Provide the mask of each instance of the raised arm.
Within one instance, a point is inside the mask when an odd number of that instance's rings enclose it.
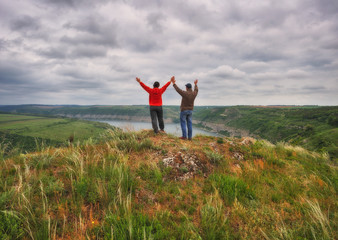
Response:
[[[171,80],[172,84],[175,84],[176,80],[175,81],[175,76],[172,76],[170,82]]]
[[[171,81],[169,81],[161,88],[161,92],[164,93],[169,85],[170,85]]]
[[[198,79],[197,78],[194,82],[195,86],[194,87],[194,92],[198,93],[196,92],[198,92],[198,88],[197,83],[198,83]]]
[[[173,84],[173,86],[178,93],[182,96],[184,95],[182,95],[184,91],[179,88],[176,84],[176,81],[174,75],[171,79],[171,81]]]
[[[149,93],[150,93],[151,89],[151,88],[147,86],[143,83],[141,82],[140,78],[136,77],[136,82],[137,80],[138,84],[139,82],[142,87],[143,88],[145,88],[143,89]]]

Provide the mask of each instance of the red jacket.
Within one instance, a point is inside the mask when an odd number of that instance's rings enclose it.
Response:
[[[162,88],[151,88],[145,85],[144,83],[140,82],[140,84],[149,94],[149,105],[152,106],[162,106],[162,95],[170,84],[170,80],[169,82],[165,84]]]

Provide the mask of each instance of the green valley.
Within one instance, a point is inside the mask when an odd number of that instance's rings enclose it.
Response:
[[[299,145],[313,151],[328,152],[333,160],[338,158],[338,107],[334,106],[328,107],[322,106],[196,106],[194,110],[194,124],[212,131],[218,132],[226,136],[233,136],[237,137],[250,136],[257,138],[265,139],[273,143],[282,142],[286,142],[293,145]],[[36,114],[40,116],[64,116],[72,118],[113,119],[139,121],[150,121],[148,106],[142,105],[120,106],[77,106],[71,105],[67,106],[57,105],[15,105],[13,106],[0,106],[0,111],[6,112],[17,113]],[[164,106],[164,117],[168,121],[179,123],[179,106]]]
[[[59,146],[66,143],[71,139],[75,142],[79,141],[81,142],[88,139],[97,137],[107,129],[112,127],[106,124],[102,123],[87,121],[65,118],[48,117],[12,114],[1,113],[0,116],[0,144],[7,146],[7,151],[17,148],[23,151],[31,151],[37,149],[38,145],[44,144],[47,145]]]

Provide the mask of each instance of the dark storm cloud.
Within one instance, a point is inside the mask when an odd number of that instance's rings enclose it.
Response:
[[[102,83],[93,79],[92,81],[78,80],[74,80],[64,83],[64,84],[66,88],[71,90],[84,89],[88,89],[90,90],[95,89],[99,89],[104,87],[105,85]]]
[[[329,50],[333,50],[337,51],[338,49],[338,43],[337,39],[331,39],[333,40],[326,41],[326,42],[322,44],[322,47]]]
[[[41,2],[41,3],[46,5],[50,5],[61,8],[81,8],[95,5],[96,4],[107,2],[109,1],[102,0],[98,0],[94,1],[90,0],[34,0]]]
[[[165,82],[174,74],[181,86],[198,78],[200,89],[198,104],[265,104],[328,104],[336,104],[338,87],[338,44],[338,2],[334,0],[265,1],[223,0],[202,1],[131,0],[98,1],[84,0],[29,0],[16,2],[4,1],[0,2],[0,90],[0,103],[24,103],[46,99],[52,103],[91,104],[93,100],[98,104],[147,104],[147,97],[135,80],[136,75],[151,85],[156,79]],[[169,87],[165,100],[166,104],[180,104],[176,92]]]
[[[111,68],[113,70],[118,71],[116,72],[128,73],[130,72],[130,68],[126,66],[123,65],[123,63],[115,62],[116,63],[112,63]]]
[[[325,87],[317,85],[318,86],[304,86],[303,89],[305,90],[317,92],[322,91],[327,91],[327,89]]]
[[[79,34],[73,37],[65,36],[60,39],[61,41],[67,44],[71,44],[74,45],[78,44],[95,45],[101,45],[105,46],[116,47],[116,40],[114,36],[107,36],[107,37],[100,35],[99,35]]]
[[[260,50],[255,50],[248,52],[244,54],[243,58],[249,61],[269,62],[272,61],[284,59],[287,58],[282,54],[277,52],[273,52],[269,51],[266,49],[262,49]]]
[[[15,85],[20,85],[25,83],[26,82],[25,80],[30,74],[30,73],[20,68],[18,68],[14,66],[9,66],[2,63],[0,67],[0,83],[2,86]]]
[[[220,66],[215,69],[211,71],[209,71],[208,75],[211,76],[212,76],[225,79],[241,78],[245,76],[245,73],[237,69],[233,69],[233,68],[229,66],[223,65],[224,66]]]
[[[91,46],[78,46],[80,47],[75,47],[70,53],[68,56],[68,57],[73,58],[91,58],[102,57],[106,56],[108,50],[99,46],[89,47]]]
[[[33,30],[37,30],[40,28],[40,24],[38,19],[27,15],[24,15],[10,22],[10,26],[11,30],[16,31],[22,31]]]
[[[70,0],[46,0],[45,2],[57,5],[64,6],[72,7],[76,5],[74,4],[77,2],[82,2],[84,1]]]
[[[0,39],[0,52],[6,49],[7,47],[7,41],[3,39]]]
[[[90,76],[87,75],[81,71],[80,72],[77,68],[73,68],[69,67],[71,68],[64,68],[57,70],[57,74],[61,75],[65,77],[70,77],[76,79],[82,79],[82,80],[86,79],[90,79]]]
[[[162,0],[158,1],[143,1],[133,0],[131,1],[125,1],[132,6],[137,8],[146,9],[150,11],[156,10],[160,11],[161,9],[165,9],[165,12],[169,14],[174,16],[184,22],[190,24],[199,29],[207,30],[216,28],[218,24],[214,21],[218,18],[214,11],[209,11],[205,4],[198,1],[194,2],[177,0],[167,1]]]
[[[321,1],[312,0],[313,3],[320,12],[322,13],[323,17],[330,17],[334,16],[337,17],[338,9],[338,2],[335,0],[319,0]]]
[[[311,67],[320,68],[325,67],[327,65],[331,64],[332,60],[325,57],[318,57],[318,55],[315,59],[313,55],[306,59],[304,59],[303,64],[313,66]]]
[[[63,27],[67,28],[71,28],[76,30],[80,32],[85,32],[90,33],[94,35],[106,35],[110,33],[114,33],[116,30],[116,22],[108,22],[104,19],[100,17],[96,16],[89,15],[75,20],[75,21],[64,24]]]
[[[163,22],[165,19],[165,17],[160,13],[156,12],[154,13],[150,13],[147,17],[147,21],[148,23],[151,27],[154,32],[157,32],[162,33],[163,31]]]
[[[110,33],[108,32],[113,32],[116,28],[116,23],[106,23],[104,19],[101,18],[96,16],[96,18],[93,16],[85,16],[87,17],[82,17],[82,18],[72,22],[68,22],[62,26],[66,28],[71,28],[76,30],[80,32],[85,32],[90,33],[96,35],[102,35]]]
[[[147,53],[147,52],[155,50],[159,48],[159,47],[156,41],[151,40],[153,39],[141,38],[134,38],[136,39],[130,38],[126,43],[126,47],[127,47],[135,51],[140,52]]]
[[[65,59],[67,57],[67,53],[65,48],[60,47],[58,48],[50,48],[41,50],[41,49],[37,51],[37,55],[38,54],[45,57],[49,59]]]
[[[206,6],[202,3],[192,4],[187,1],[183,3],[179,1],[175,1],[175,3],[174,3],[170,6],[173,13],[175,13],[177,17],[191,24],[200,29],[208,30],[209,29],[217,28],[217,24],[214,20],[215,13],[211,11],[208,10]]]
[[[36,51],[36,53],[49,59],[75,59],[88,58],[92,59],[96,58],[105,57],[107,54],[107,49],[99,46],[89,46],[79,45],[81,46],[68,47],[64,47],[60,46],[59,48],[54,48],[41,50],[41,49]]]
[[[107,33],[106,35],[102,34],[93,34],[81,33],[71,37],[69,36],[63,36],[60,40],[65,43],[68,44],[74,44],[72,45],[79,44],[84,44],[89,45],[87,44],[96,45],[100,45],[110,47],[116,47],[118,46],[116,38],[114,34],[112,33]]]

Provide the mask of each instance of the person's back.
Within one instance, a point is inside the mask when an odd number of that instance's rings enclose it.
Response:
[[[136,80],[142,87],[145,90],[149,93],[150,117],[151,115],[152,126],[155,133],[158,133],[158,129],[157,120],[161,131],[164,132],[163,109],[162,108],[162,95],[170,84],[170,81],[165,84],[162,88],[159,88],[160,85],[159,82],[155,82],[153,86],[155,88],[151,88],[147,86],[138,78],[136,78]]]
[[[189,110],[193,110],[194,106],[194,101],[198,93],[198,88],[196,84],[193,92],[191,87],[189,89],[188,86],[186,90],[186,91],[181,90],[176,84],[173,85],[176,91],[182,96],[181,105],[180,107],[181,111]],[[189,86],[188,83],[187,85]],[[191,85],[190,83],[190,87]]]
[[[170,83],[169,81],[166,85],[161,88],[152,88],[154,89],[148,88],[149,91],[145,90],[149,93],[149,105],[154,106],[162,106],[162,95],[169,85]],[[145,89],[142,85],[144,83],[140,82],[141,86]]]
[[[186,91],[181,90],[175,83],[175,77],[172,77],[171,80],[175,89],[182,97],[180,109],[181,109],[180,118],[180,122],[182,131],[182,135],[181,139],[186,139],[187,137],[186,127],[188,127],[188,139],[191,140],[192,138],[192,116],[194,105],[194,101],[198,93],[198,89],[197,85],[198,81],[196,78],[195,82],[195,86],[193,91],[190,83],[186,84]]]

